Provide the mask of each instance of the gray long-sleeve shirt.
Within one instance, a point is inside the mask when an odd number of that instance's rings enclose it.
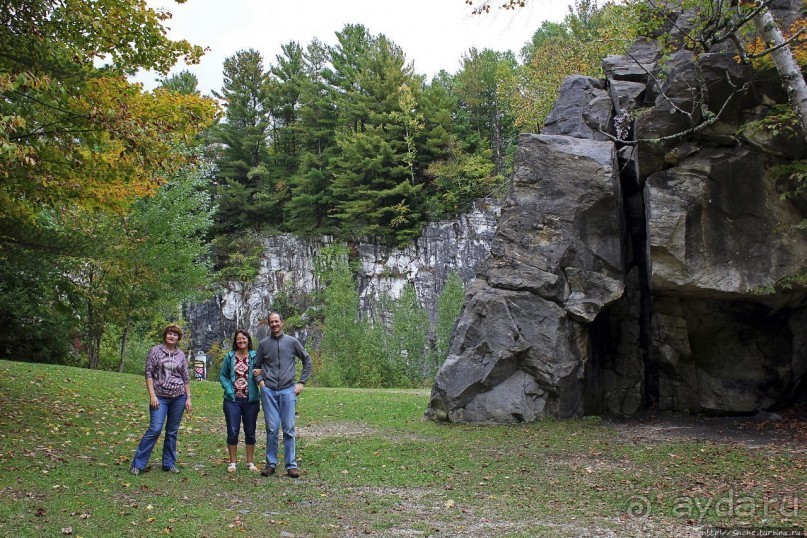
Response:
[[[256,377],[256,383],[260,384],[261,379],[265,382],[266,386],[275,390],[282,390],[295,384],[296,372],[295,356],[301,360],[303,368],[298,382],[304,384],[310,375],[312,367],[312,359],[298,340],[294,337],[281,333],[279,337],[270,336],[262,340],[258,345],[255,366],[262,369],[262,375]]]

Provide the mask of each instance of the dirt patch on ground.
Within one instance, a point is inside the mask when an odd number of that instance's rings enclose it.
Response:
[[[295,428],[299,437],[309,439],[316,439],[330,437],[345,437],[368,436],[378,433],[378,431],[364,423],[344,421],[346,422],[335,422],[321,423],[305,426],[297,425]]]
[[[649,442],[682,439],[738,444],[749,447],[762,447],[773,445],[795,451],[807,451],[807,408],[791,409],[781,413],[762,413],[749,417],[717,417],[650,413],[637,417],[613,420],[614,426],[630,438]]]

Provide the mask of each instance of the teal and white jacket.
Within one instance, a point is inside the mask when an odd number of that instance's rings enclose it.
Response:
[[[236,373],[234,369],[234,359],[235,351],[230,350],[223,360],[219,376],[221,384],[224,390],[224,398],[233,401],[235,400],[234,387],[234,383],[236,379]],[[257,355],[254,350],[249,350],[249,357],[248,382],[248,401],[253,402],[260,402],[260,392],[253,374]]]

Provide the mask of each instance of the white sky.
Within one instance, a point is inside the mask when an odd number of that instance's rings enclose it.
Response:
[[[426,75],[429,79],[443,69],[451,73],[458,72],[463,54],[472,48],[514,52],[517,56],[544,20],[561,21],[568,11],[569,0],[534,0],[516,12],[492,9],[487,15],[473,15],[464,0],[189,0],[183,5],[170,0],[147,0],[151,7],[168,9],[174,17],[166,23],[171,39],[182,39],[210,48],[199,65],[187,67],[179,63],[174,71],[186,68],[197,76],[201,93],[221,90],[223,60],[239,50],[253,48],[262,54],[265,67],[274,64],[283,44],[296,40],[305,48],[314,37],[329,45],[336,44],[335,33],[342,30],[345,24],[363,24],[372,35],[384,34],[401,47],[409,61],[413,61],[416,73]],[[155,87],[156,74],[141,73],[133,79],[149,90]],[[498,6],[503,2],[494,0],[491,5]]]

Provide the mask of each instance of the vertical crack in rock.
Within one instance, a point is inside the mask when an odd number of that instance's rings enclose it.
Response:
[[[696,55],[683,49],[671,55],[663,78],[648,75],[658,73],[659,48],[653,41],[638,40],[627,55],[604,59],[605,80],[577,76],[566,78],[542,134],[520,136],[513,177],[489,255],[467,293],[465,307],[454,332],[448,358],[436,377],[427,417],[458,422],[515,422],[593,414],[628,415],[647,407],[676,411],[743,415],[774,409],[807,396],[803,381],[807,370],[807,290],[802,284],[780,285],[806,269],[807,233],[799,227],[807,213],[805,200],[781,197],[790,184],[777,168],[807,156],[800,133],[768,133],[758,125],[787,99],[776,82],[754,77],[749,66],[736,63],[730,53],[718,50]],[[724,103],[730,94],[732,105],[709,127],[686,137],[667,137],[694,127],[668,107],[671,99],[684,108],[694,108],[698,96],[708,96],[708,102]],[[623,140],[639,140],[638,145],[615,145],[607,135],[616,131]],[[503,375],[485,377],[493,369]],[[731,92],[752,86],[754,91]],[[646,142],[664,136],[662,143]],[[500,316],[506,302],[508,316]]]
[[[571,417],[583,414],[584,377],[590,349],[588,325],[609,305],[623,296],[620,197],[614,145],[609,141],[580,139],[561,134],[521,135],[513,180],[492,245],[491,252],[466,295],[466,303],[452,338],[449,354],[436,379],[427,415],[432,419],[476,423],[534,421],[546,416]],[[599,103],[605,93],[602,87],[585,78],[574,87],[588,88]]]

